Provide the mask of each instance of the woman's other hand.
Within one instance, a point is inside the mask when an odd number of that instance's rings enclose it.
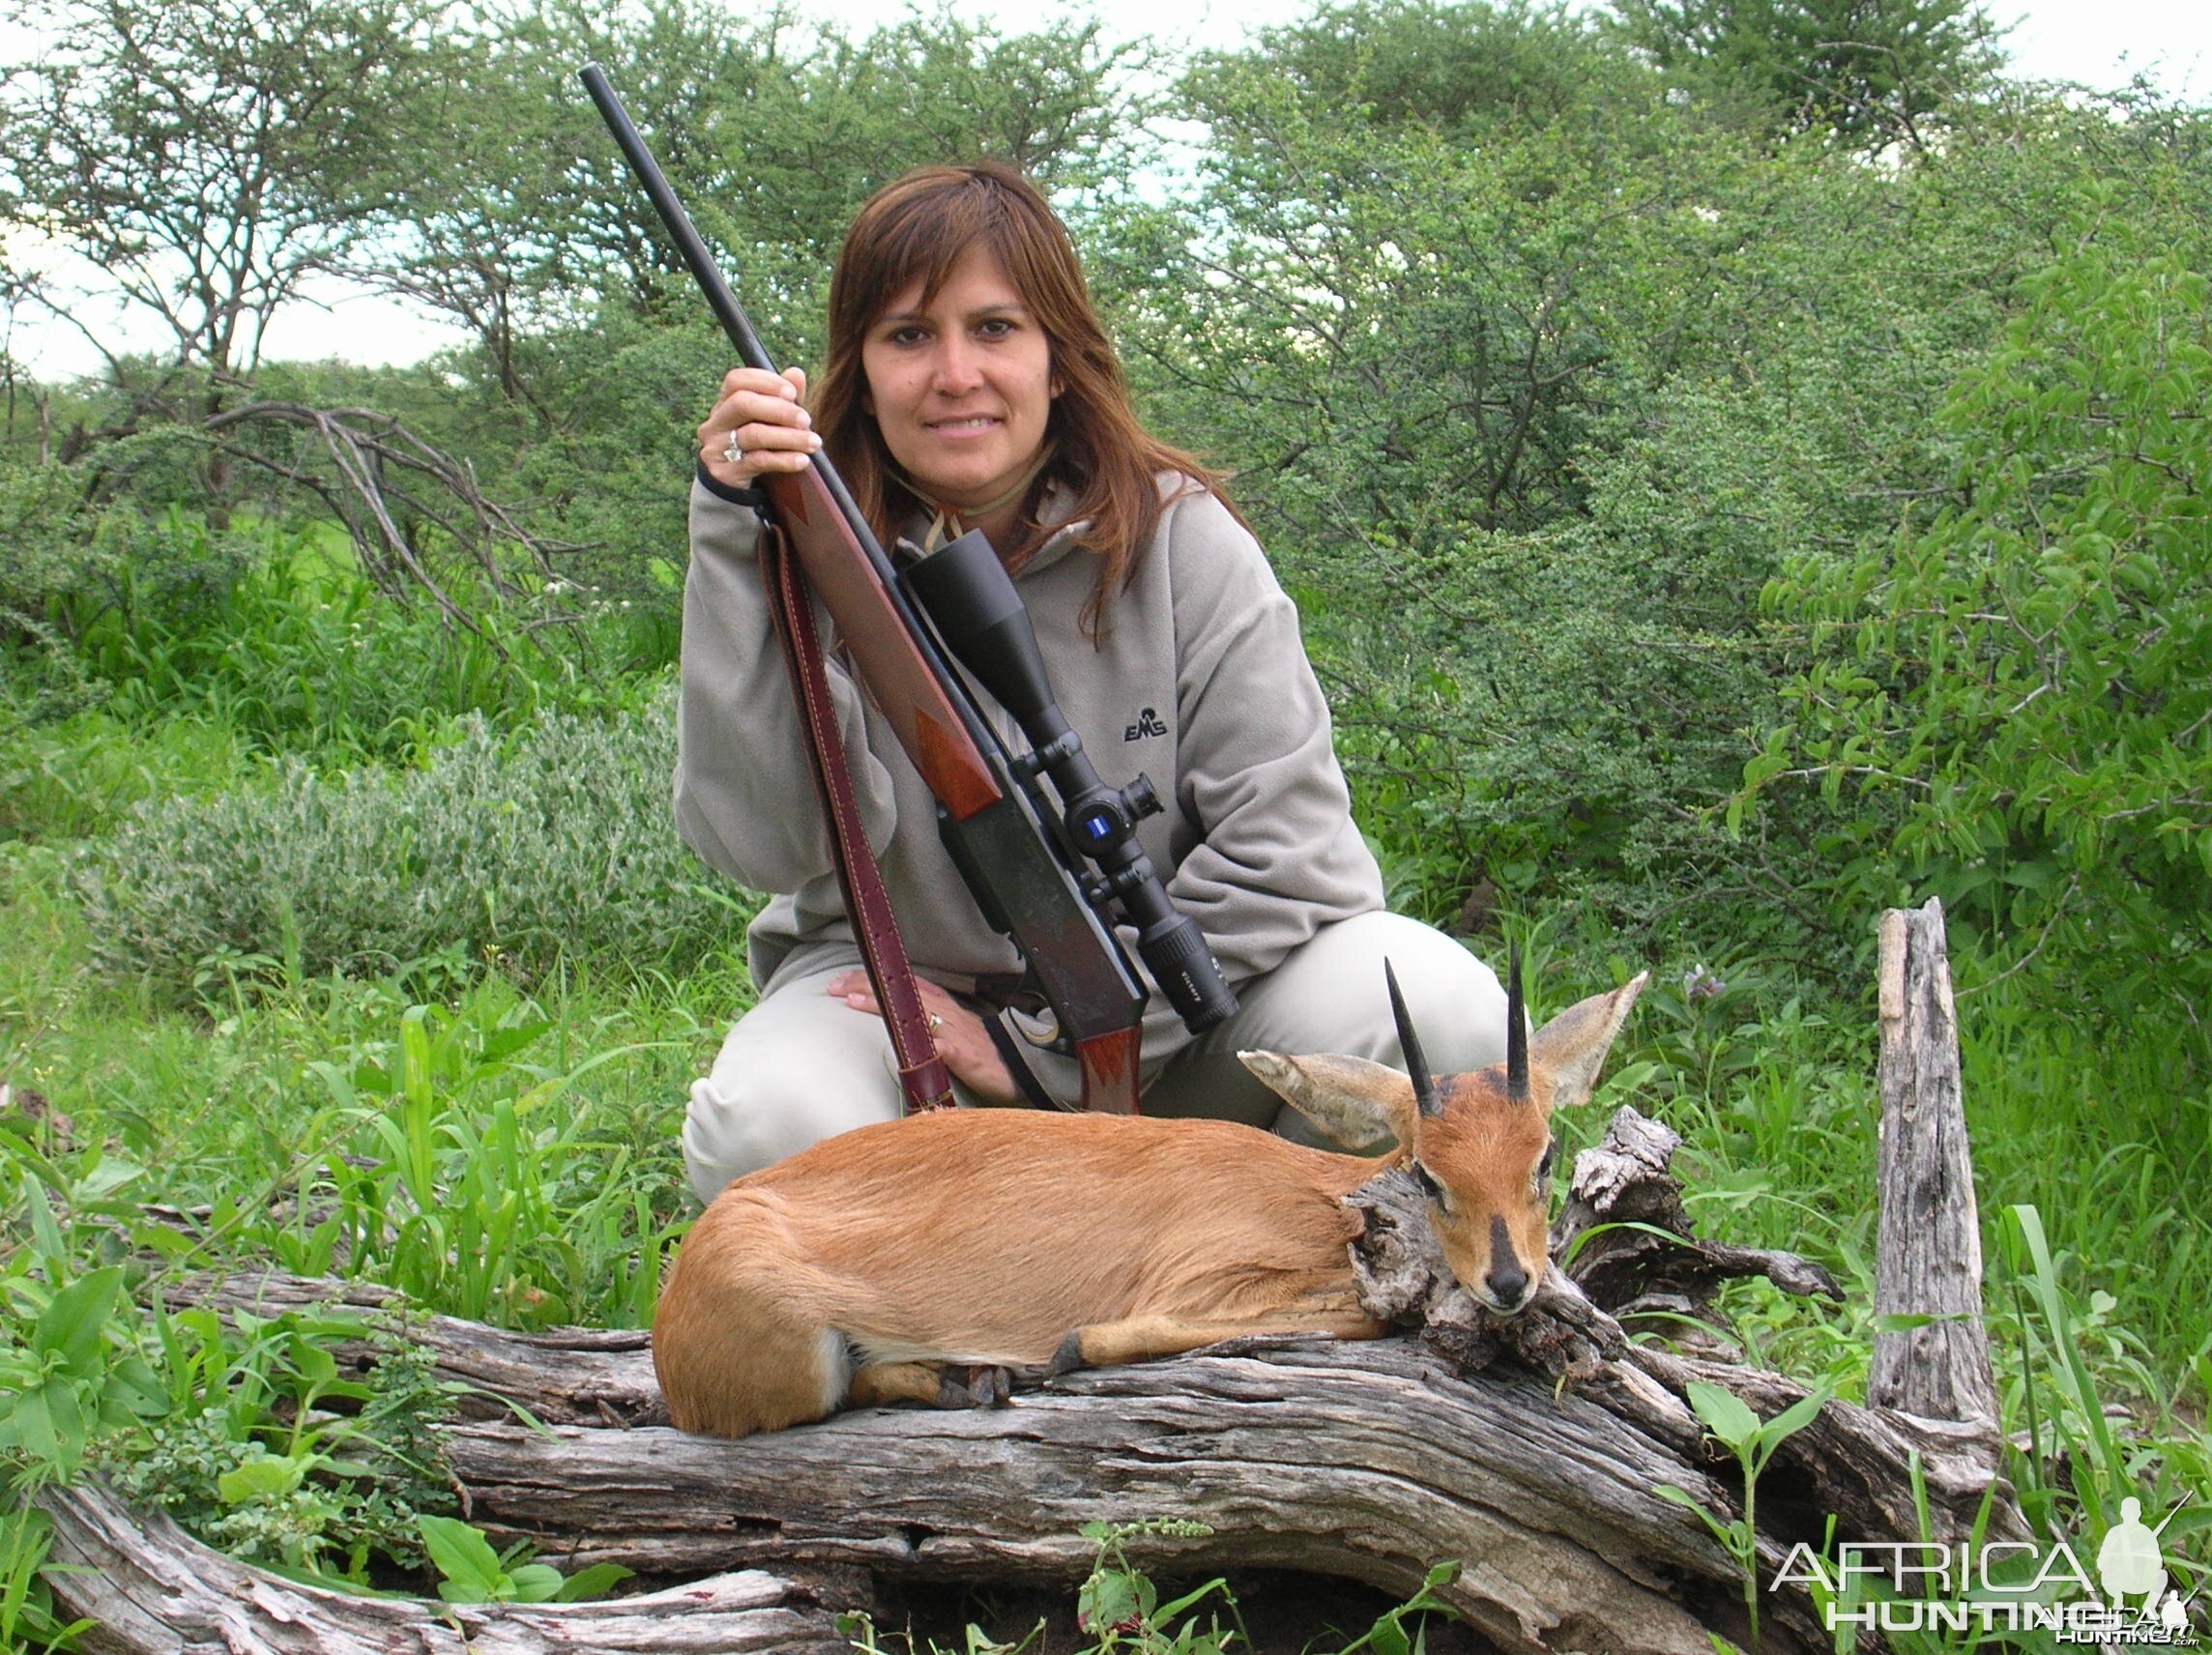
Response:
[[[765,473],[802,471],[821,445],[802,403],[806,385],[803,369],[793,367],[778,375],[760,368],[739,367],[724,375],[717,403],[697,429],[700,461],[709,475],[727,488],[746,488]]]
[[[921,1004],[929,1016],[932,1036],[948,1072],[986,1105],[1012,1106],[1025,1101],[981,1019],[936,983],[917,977]],[[858,1011],[874,1014],[880,1009],[864,971],[843,973],[830,980],[826,991]]]

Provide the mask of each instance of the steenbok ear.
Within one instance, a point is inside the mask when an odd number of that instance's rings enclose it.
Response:
[[[1573,1107],[1587,1102],[1612,1043],[1647,980],[1647,971],[1614,991],[1586,999],[1557,1015],[1533,1035],[1530,1047],[1531,1066],[1551,1079],[1554,1107]]]
[[[1412,1086],[1407,1075],[1381,1063],[1346,1056],[1284,1056],[1263,1051],[1243,1051],[1237,1054],[1243,1065],[1331,1139],[1349,1149],[1361,1149],[1389,1138],[1408,1146],[1413,1139],[1416,1112]]]

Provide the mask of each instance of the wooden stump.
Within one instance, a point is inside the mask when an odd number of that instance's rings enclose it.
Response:
[[[1877,1316],[1909,1315],[1938,1319],[1924,1325],[1877,1335],[1869,1382],[1869,1402],[1927,1418],[1981,1425],[1992,1466],[1996,1462],[1998,1412],[1981,1297],[1982,1257],[1941,905],[1933,898],[1919,911],[1888,910],[1881,915],[1879,983],[1881,1120],[1877,1176],[1880,1204],[1875,1307]]]

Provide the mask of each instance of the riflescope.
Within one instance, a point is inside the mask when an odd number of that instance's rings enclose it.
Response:
[[[1097,871],[1083,889],[1094,909],[1115,903],[1136,930],[1138,951],[1161,990],[1193,1034],[1214,1027],[1238,1005],[1196,923],[1175,910],[1135,837],[1136,823],[1163,807],[1149,778],[1139,774],[1125,790],[1105,785],[1058,707],[1025,605],[985,534],[973,530],[905,568],[900,578],[925,610],[947,649],[1018,723],[1033,751],[1013,761],[1018,769],[1048,776],[1062,805],[1061,824],[1068,843]]]

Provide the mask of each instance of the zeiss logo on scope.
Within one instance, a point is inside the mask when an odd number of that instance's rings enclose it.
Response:
[[[1124,741],[1130,742],[1149,738],[1165,737],[1168,733],[1168,728],[1151,707],[1143,708],[1139,720],[1125,727]]]

